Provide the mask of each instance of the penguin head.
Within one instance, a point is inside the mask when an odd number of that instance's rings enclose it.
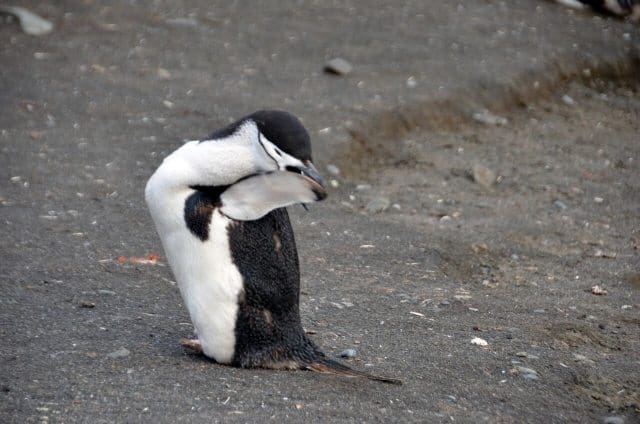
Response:
[[[326,195],[324,180],[313,165],[310,138],[308,133],[298,118],[288,112],[276,110],[261,110],[245,117],[228,126],[213,133],[208,139],[220,139],[235,136],[239,131],[246,135],[241,138],[249,137],[255,154],[253,159],[255,174],[277,171],[290,172],[301,175],[314,182],[314,190],[319,200],[324,199]]]
[[[312,163],[310,136],[299,120],[291,114],[283,111],[262,110],[245,117],[223,129],[216,131],[210,136],[210,140],[223,140],[232,144],[238,143],[250,147],[250,169],[220,195],[222,205],[220,212],[236,220],[250,220],[257,219],[274,209],[295,204],[306,204],[325,199],[327,195],[323,179]],[[243,169],[248,165],[246,156],[243,161]]]

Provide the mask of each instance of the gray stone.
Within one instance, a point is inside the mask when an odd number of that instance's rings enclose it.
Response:
[[[349,62],[344,59],[338,57],[330,60],[325,64],[324,69],[325,72],[337,75],[348,75],[353,70],[352,66]]]
[[[340,170],[336,165],[332,164],[327,164],[329,165],[326,165],[327,172],[332,175],[336,176],[340,175]]]
[[[626,422],[625,421],[624,417],[616,416],[611,416],[603,418],[603,424],[623,424]]]
[[[112,359],[117,359],[126,357],[130,355],[130,351],[123,347],[119,349],[108,354],[106,356]]]
[[[473,114],[473,119],[478,122],[488,125],[496,125],[500,126],[507,125],[508,121],[506,118],[496,115],[492,113],[487,110],[484,110]]]
[[[390,204],[390,200],[385,197],[378,197],[373,199],[367,204],[365,208],[367,212],[372,214],[379,213],[384,211],[388,208]]]
[[[475,164],[472,169],[473,180],[480,185],[486,188],[490,188],[495,182],[497,178],[496,172],[484,166],[479,164]]]
[[[553,202],[553,206],[557,209],[562,210],[566,210],[568,207],[563,201],[559,200],[556,200]]]
[[[357,355],[357,351],[354,349],[348,348],[350,349],[346,349],[341,352],[340,352],[339,356],[343,358],[353,358]]]

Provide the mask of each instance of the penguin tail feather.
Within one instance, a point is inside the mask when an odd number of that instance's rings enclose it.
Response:
[[[370,380],[382,382],[390,384],[400,385],[404,384],[401,380],[367,373],[355,370],[339,362],[324,357],[316,359],[314,362],[304,365],[306,369],[319,373],[341,375],[341,376],[365,378]]]

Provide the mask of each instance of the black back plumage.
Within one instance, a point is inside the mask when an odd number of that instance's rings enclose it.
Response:
[[[274,210],[259,220],[235,222],[229,226],[229,236],[232,259],[243,277],[244,289],[239,298],[239,310],[236,325],[236,348],[233,364],[242,367],[256,367],[281,368],[288,362],[302,363],[315,360],[322,353],[306,336],[300,322],[299,307],[299,262],[293,233],[286,210],[283,208]]]

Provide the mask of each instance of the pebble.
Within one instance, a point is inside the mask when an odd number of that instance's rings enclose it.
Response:
[[[623,424],[626,422],[625,421],[624,417],[614,416],[611,416],[603,418],[603,424]]]
[[[330,186],[333,188],[338,188],[339,186],[339,182],[335,179],[331,179],[330,182]]]
[[[390,200],[385,197],[379,197],[375,198],[368,203],[365,208],[367,212],[372,214],[379,213],[384,211],[388,208],[390,204]]]
[[[608,293],[607,289],[604,288],[598,285],[594,285],[591,289],[591,293],[595,295],[607,295]]]
[[[565,95],[562,96],[562,100],[565,104],[569,106],[573,106],[576,104],[575,100],[571,97],[565,94]]]
[[[471,344],[477,345],[480,346],[488,346],[488,342],[482,338],[476,337],[471,340]]]
[[[496,125],[500,126],[507,125],[508,121],[506,118],[496,115],[486,110],[474,113],[473,115],[473,119],[478,122],[488,125]]]
[[[360,184],[355,187],[356,191],[366,191],[371,189],[371,185],[365,184]]]
[[[539,379],[538,372],[533,369],[521,366],[516,366],[517,371],[526,379],[532,380],[536,380]]]
[[[518,352],[517,351],[516,356],[521,357],[528,357],[528,353],[524,351],[520,351],[522,352]]]
[[[171,72],[164,68],[158,68],[157,71],[158,78],[162,80],[169,80],[171,77]]]
[[[562,210],[566,210],[568,207],[565,203],[560,200],[556,200],[553,202],[553,206],[557,209]]]
[[[486,188],[490,188],[495,182],[497,177],[494,171],[484,166],[479,164],[474,164],[472,170],[473,180],[480,185]]]
[[[601,197],[594,197],[593,201],[596,203],[603,203],[604,201],[605,200]]]
[[[107,357],[114,359],[122,358],[126,357],[130,355],[130,351],[123,347],[119,349],[108,354],[107,353]]]
[[[83,308],[93,308],[97,305],[93,302],[85,301],[83,301],[80,303],[80,307]]]
[[[165,22],[171,25],[189,27],[194,27],[198,26],[198,22],[196,19],[192,18],[187,18],[179,17],[177,18],[168,18]]]
[[[326,167],[327,172],[332,175],[336,176],[340,175],[340,170],[336,165],[332,164],[328,164]]]
[[[341,352],[340,352],[339,356],[343,358],[352,358],[356,357],[357,353],[358,352],[354,349],[346,349]]]
[[[581,363],[592,366],[596,365],[594,364],[596,363],[592,360],[583,355],[575,353],[573,355],[575,361]]]
[[[343,75],[341,76],[347,75],[352,72],[353,67],[349,62],[342,58],[338,57],[332,59],[325,63],[324,70],[327,73],[338,75]]]

